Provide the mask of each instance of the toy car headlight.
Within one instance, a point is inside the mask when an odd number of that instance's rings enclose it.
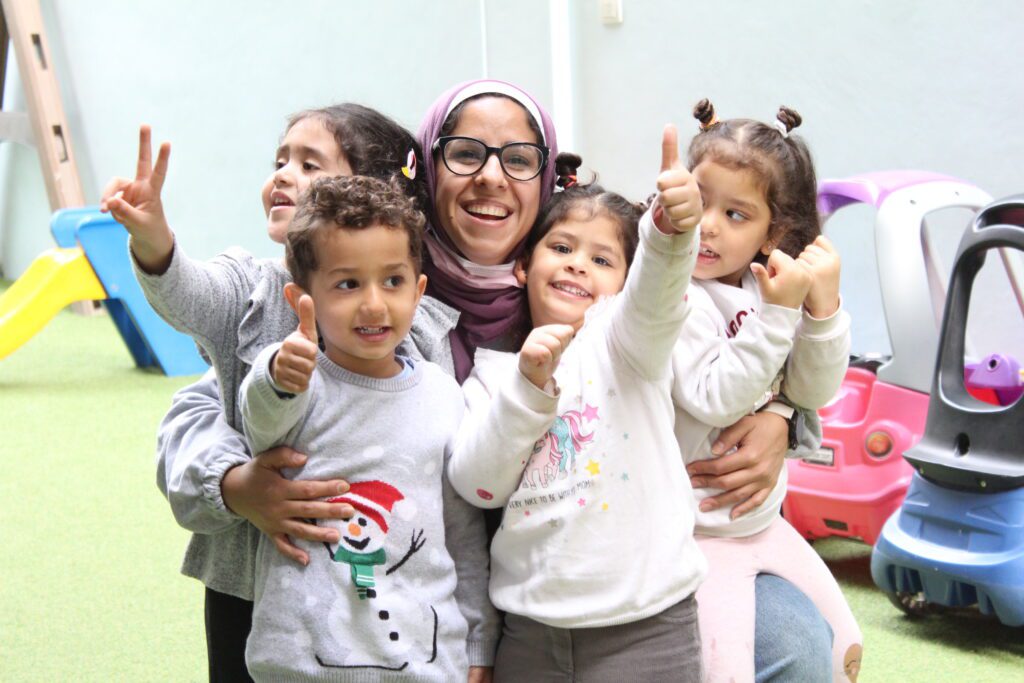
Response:
[[[865,448],[868,454],[876,458],[882,458],[888,455],[893,449],[894,444],[892,437],[888,432],[879,430],[869,434],[865,440]]]

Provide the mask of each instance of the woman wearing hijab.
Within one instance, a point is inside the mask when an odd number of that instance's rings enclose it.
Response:
[[[540,208],[554,191],[557,142],[550,116],[531,96],[512,84],[484,79],[460,84],[441,95],[428,111],[419,129],[423,169],[432,202],[427,233],[424,271],[428,277],[427,294],[452,308],[451,315],[418,315],[410,338],[416,353],[447,368],[461,382],[470,374],[476,347],[513,349],[525,324],[525,294],[513,276],[513,267]],[[283,477],[281,469],[302,466],[305,457],[284,446],[249,458],[243,437],[223,420],[215,379],[210,375],[177,393],[160,429],[158,473],[179,524],[194,532],[183,571],[207,585],[206,616],[211,679],[238,680],[244,673],[244,648],[251,624],[252,598],[236,588],[255,564],[244,560],[256,551],[252,536],[260,531],[320,542],[323,531],[312,519],[342,516],[339,507],[313,502],[348,488],[344,482],[298,482]],[[823,661],[828,671],[830,646],[826,625],[809,600],[788,583],[768,577],[758,581],[757,676],[783,675],[800,680],[813,678],[810,662]],[[703,485],[728,489],[724,503],[744,499],[775,484],[788,440],[786,422],[766,414],[746,417],[722,436],[740,447],[735,454],[718,459],[715,472],[703,475]],[[470,665],[489,666],[493,663],[493,627],[486,615],[476,614],[470,629]],[[480,575],[459,576],[460,584],[486,587],[486,564],[483,560]],[[712,475],[729,476],[726,487]]]

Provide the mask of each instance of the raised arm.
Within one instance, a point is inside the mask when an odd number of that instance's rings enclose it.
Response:
[[[167,268],[159,275],[147,274],[140,266],[136,256],[132,258],[133,267],[141,288],[156,312],[175,329],[191,337],[206,349],[236,348],[238,329],[250,299],[262,276],[262,268],[259,262],[241,249],[233,248],[207,262],[194,260],[187,255],[180,245],[175,244]],[[134,255],[134,241],[130,245]]]
[[[348,518],[355,512],[349,505],[333,504],[316,500],[348,491],[348,484],[342,481],[291,481],[283,477],[278,462],[304,463],[306,457],[283,447],[261,454],[258,458],[268,457],[269,463],[259,463],[254,467],[241,466],[228,473],[223,482],[226,502],[246,517],[272,539],[280,553],[302,564],[308,564],[308,555],[291,542],[289,535],[315,541],[338,542],[338,530],[309,523],[308,518]],[[269,346],[258,355],[240,390],[240,403],[246,437],[253,451],[279,445],[307,412],[310,399],[309,387],[316,367],[317,335],[313,300],[293,284],[289,284],[289,301],[294,304],[299,316],[298,328],[281,344]],[[268,496],[271,486],[275,491]]]
[[[285,437],[307,412],[310,399],[308,388],[316,370],[318,351],[318,336],[313,299],[292,282],[286,285],[286,296],[295,306],[299,318],[298,327],[280,344],[272,344],[261,351],[241,386],[239,399],[243,418],[244,431],[252,450],[257,452],[282,444]]]
[[[787,361],[783,392],[797,406],[811,410],[818,410],[827,404],[838,392],[848,367],[851,342],[850,333],[850,319],[846,311],[839,309],[833,316],[819,321],[805,313],[798,328],[791,355]]]
[[[251,450],[260,452],[283,444],[286,436],[303,417],[309,408],[310,395],[305,386],[300,392],[291,393],[291,387],[287,389],[281,383],[274,380],[271,365],[283,352],[284,344],[272,344],[257,355],[250,372],[243,380],[240,391],[240,406],[243,418],[244,433]],[[310,380],[306,378],[307,387]]]
[[[696,182],[679,159],[677,137],[674,125],[665,128],[662,145],[662,169],[657,181],[659,191],[656,205],[641,218],[638,250],[612,317],[610,340],[629,365],[644,379],[656,379],[666,375],[672,350],[686,314],[687,307],[684,295],[695,263],[699,234],[697,227],[702,214],[701,197]]]
[[[207,263],[192,261],[177,243],[163,211],[161,193],[167,171],[170,148],[168,142],[161,145],[156,164],[152,165],[150,128],[143,125],[140,129],[139,151],[135,179],[115,178],[103,189],[100,209],[109,212],[129,231],[131,262],[145,295],[159,315],[178,330],[191,336],[205,348],[217,348],[233,343],[246,304],[258,280],[260,268],[251,256],[239,250],[233,250]]]

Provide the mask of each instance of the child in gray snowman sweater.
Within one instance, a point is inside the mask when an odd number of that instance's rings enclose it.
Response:
[[[299,316],[299,328],[281,344],[272,345],[259,354],[239,393],[245,432],[253,453],[284,443],[310,456],[303,468],[285,476],[322,480],[338,477],[350,482],[349,492],[330,500],[350,504],[357,512],[351,519],[325,522],[338,530],[337,543],[318,544],[295,540],[311,557],[307,566],[298,565],[276,552],[270,539],[261,538],[257,556],[253,624],[246,650],[246,663],[254,679],[298,681],[467,680],[469,665],[466,623],[454,597],[460,548],[445,546],[477,513],[452,490],[444,471],[464,408],[460,387],[434,363],[397,356],[394,350],[407,333],[427,279],[420,271],[422,217],[409,200],[382,181],[361,176],[316,181],[297,209],[287,237],[287,265],[294,279],[284,294]],[[497,614],[490,614],[494,639],[471,646],[491,649],[484,661],[490,661],[498,634]]]

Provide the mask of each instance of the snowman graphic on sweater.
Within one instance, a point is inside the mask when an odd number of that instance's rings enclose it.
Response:
[[[345,599],[336,600],[326,620],[346,652],[339,662],[317,655],[318,664],[330,668],[370,668],[397,671],[405,670],[411,659],[431,663],[436,655],[426,645],[436,641],[438,625],[437,611],[431,606],[414,604],[399,593],[387,589],[390,576],[425,545],[423,530],[413,532],[408,550],[397,562],[386,568],[387,559],[386,546],[392,512],[404,496],[397,488],[384,481],[351,482],[349,492],[328,501],[350,504],[357,512],[350,520],[320,520],[323,525],[338,529],[339,541],[335,544],[324,543],[333,561],[347,566],[358,599],[357,606]],[[361,623],[360,637],[353,637],[352,623]],[[418,657],[412,655],[414,651],[424,653]]]
[[[350,520],[329,520],[322,522],[326,526],[336,528],[339,532],[338,544],[325,543],[332,560],[349,565],[352,583],[360,600],[375,597],[378,578],[385,572],[384,566],[387,561],[385,546],[389,529],[389,522],[394,506],[405,497],[396,487],[382,481],[351,482],[349,491],[344,495],[332,498],[328,502],[348,503],[357,512]],[[414,534],[408,553],[386,571],[389,574],[395,571],[423,546],[424,541],[421,532]]]

